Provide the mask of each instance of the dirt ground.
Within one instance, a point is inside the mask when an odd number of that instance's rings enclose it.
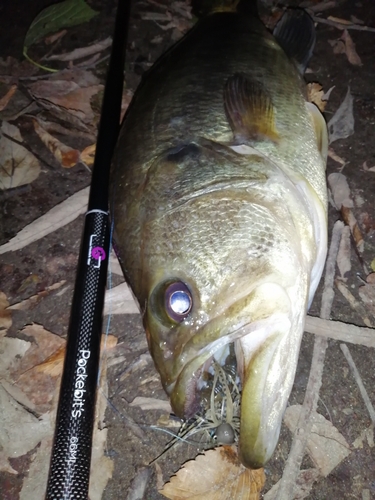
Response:
[[[363,65],[352,65],[345,54],[335,54],[329,41],[339,39],[343,31],[331,25],[318,23],[316,48],[309,64],[308,81],[318,81],[326,91],[333,87],[325,112],[327,122],[343,100],[349,87],[354,100],[354,134],[331,144],[334,152],[346,162],[344,166],[329,157],[327,174],[341,171],[346,176],[354,203],[353,211],[363,235],[365,249],[359,255],[351,241],[351,268],[345,275],[346,285],[362,307],[355,308],[336,287],[330,319],[365,327],[364,315],[372,327],[375,322],[373,305],[362,303],[358,290],[371,272],[375,253],[375,171],[375,144],[374,137],[375,113],[375,31],[349,30]],[[168,434],[152,427],[162,427],[169,415],[163,410],[144,410],[129,404],[138,396],[167,400],[147,351],[147,346],[139,314],[113,315],[109,332],[119,339],[108,372],[108,404],[105,420],[108,431],[106,454],[114,463],[114,470],[102,496],[104,500],[141,498],[152,500],[165,498],[157,491],[161,478],[165,481],[189,458],[194,458],[203,445],[182,444],[174,447],[157,462],[161,468],[147,465],[160,454],[171,438]],[[21,330],[30,323],[37,323],[62,338],[67,334],[74,280],[84,216],[79,216],[76,220],[18,251],[3,253],[0,259],[0,290],[4,292],[10,304],[15,304],[46,289],[61,280],[67,280],[62,293],[50,292],[31,309],[12,311],[12,325],[6,336],[23,338]],[[375,449],[372,437],[357,447],[353,444],[360,435],[372,425],[370,415],[338,341],[329,340],[317,411],[334,425],[350,445],[350,454],[326,476],[319,475],[306,499],[325,500],[339,498],[365,500],[375,498]],[[18,126],[28,147],[41,162],[42,172],[33,183],[0,192],[0,244],[6,243],[27,225],[70,196],[90,184],[90,172],[81,162],[69,169],[64,169],[42,143],[33,128],[31,115],[39,113],[40,109],[14,118],[16,110],[5,108],[0,117]],[[170,0],[160,1],[169,11],[148,0],[133,1],[125,76],[127,89],[134,90],[151,63],[171,45],[185,27],[179,15],[180,24],[169,26],[167,21],[147,20],[144,13],[171,13],[171,25],[175,17]],[[0,30],[0,58],[10,56],[21,62],[24,36],[32,20],[41,9],[51,4],[51,0],[3,0],[0,7],[1,25],[13,28]],[[113,0],[96,0],[88,3],[100,13],[87,24],[71,28],[62,40],[57,52],[71,51],[112,35],[115,7]],[[0,472],[0,496],[5,500],[17,500],[36,450],[31,450],[25,455],[10,459],[11,466],[19,473]],[[375,3],[371,0],[353,1],[339,1],[330,9],[321,13],[322,19],[331,16],[349,20],[354,16],[367,26],[375,27]],[[348,343],[351,353],[371,402],[375,405],[375,360],[373,348]],[[292,440],[292,433],[284,425],[276,452],[265,468],[266,484],[263,492],[268,491],[282,476]],[[311,364],[314,335],[305,333],[290,405],[302,404]],[[66,144],[80,150],[92,143],[89,136],[54,134]],[[322,291],[321,284],[310,311],[311,316],[319,316]],[[329,204],[329,235],[335,222],[341,218],[340,212]],[[28,77],[21,77],[17,82],[21,94],[28,96]],[[106,60],[91,70],[103,81],[106,65]],[[135,478],[146,485],[143,496],[135,496]],[[10,83],[0,75],[0,98],[4,95]],[[317,467],[306,454],[301,469]],[[38,43],[33,52],[36,58],[41,56],[45,47]],[[122,280],[113,274],[113,285]],[[143,363],[134,365],[139,358]]]

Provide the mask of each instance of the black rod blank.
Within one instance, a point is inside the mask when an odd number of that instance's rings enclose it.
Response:
[[[87,213],[85,219],[71,312],[64,367],[61,384],[54,439],[46,496],[47,500],[87,499],[89,483],[97,380],[98,376],[102,319],[109,253],[109,234],[108,195],[110,164],[119,129],[126,45],[130,12],[130,0],[119,0],[118,4],[111,55],[102,105]]]

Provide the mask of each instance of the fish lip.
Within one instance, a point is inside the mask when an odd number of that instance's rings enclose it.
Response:
[[[254,331],[261,332],[257,339],[254,339],[254,352],[268,337],[267,326],[269,323],[269,317],[263,320],[253,321],[250,319],[241,325],[210,343],[199,351],[197,355],[188,362],[182,369],[174,382],[167,387],[167,391],[170,395],[171,404],[176,414],[182,418],[188,419],[195,415],[199,407],[199,395],[201,390],[198,386],[199,378],[202,373],[203,367],[218,351],[227,345],[233,343],[250,334]],[[237,372],[242,382],[243,377],[241,363],[239,363],[238,355],[236,353]],[[277,321],[282,318],[285,318],[285,314],[275,314],[272,321]],[[181,397],[182,393],[186,395],[181,404]]]

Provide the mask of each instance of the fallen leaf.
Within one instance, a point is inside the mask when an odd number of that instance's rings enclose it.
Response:
[[[347,93],[343,101],[335,113],[329,121],[327,125],[329,134],[329,144],[339,139],[347,138],[354,133],[353,99],[349,86]]]
[[[350,454],[350,447],[346,440],[332,424],[321,415],[316,412],[312,412],[311,419],[313,423],[310,435],[307,442],[307,451],[312,461],[321,474],[326,477],[336,466]],[[285,423],[291,432],[295,432],[297,425],[301,409],[301,405],[294,405],[287,408],[284,418]]]
[[[352,446],[356,449],[360,448],[362,449],[364,445],[364,442],[368,442],[367,443],[370,448],[374,448],[374,428],[371,424],[371,426],[363,430],[358,438],[354,441]]]
[[[136,397],[128,406],[139,406],[143,410],[159,410],[164,411],[168,413],[172,413],[172,409],[169,401],[146,397]]]
[[[86,86],[82,86],[76,81],[71,81],[63,79],[49,79],[48,81],[40,80],[30,85],[29,89],[33,97],[44,107],[49,108],[48,102],[63,109],[80,120],[84,123],[89,123],[93,121],[94,115],[90,102],[93,96],[103,89],[103,85],[99,84]]]
[[[3,111],[6,107],[12,97],[16,91],[17,89],[17,85],[12,85],[7,92],[0,100],[0,111]]]
[[[335,279],[335,284],[338,289],[350,305],[351,309],[357,312],[361,317],[365,325],[370,328],[373,328],[374,326],[373,322],[369,319],[369,310],[363,306],[363,304],[357,300],[351,292],[348,287],[344,282],[339,279]]]
[[[263,469],[254,470],[246,469],[240,462],[234,447],[224,446],[206,452],[195,459],[187,462],[183,466],[159,492],[171,500],[181,500],[185,499],[192,500],[256,500],[260,498],[260,494],[265,482],[265,475]]]
[[[77,150],[67,146],[47,132],[39,123],[37,119],[33,119],[34,129],[44,144],[56,158],[63,168],[70,168],[76,165],[80,160],[80,152]]]
[[[345,44],[345,52],[347,56],[349,62],[354,65],[361,66],[362,66],[362,62],[356,51],[355,45],[348,31],[349,30],[344,30],[342,37],[343,40]]]
[[[344,206],[348,208],[352,208],[354,206],[349,186],[345,175],[341,173],[333,173],[328,176],[328,184],[330,188],[333,198],[334,203],[337,210],[341,210],[342,206]]]
[[[59,288],[65,284],[67,280],[63,280],[48,287],[47,287],[42,291],[37,294],[30,297],[20,302],[7,307],[8,310],[29,310],[36,306],[39,302],[51,292]]]
[[[104,315],[125,314],[139,314],[139,309],[127,283],[125,282],[111,289],[106,291],[105,300],[104,311]]]
[[[313,103],[318,107],[321,112],[324,112],[327,103],[327,99],[324,99],[324,92],[323,87],[319,84],[315,82],[313,83],[309,83],[307,86],[308,101]]]
[[[5,379],[12,380],[11,373],[16,370],[20,359],[22,359],[25,354],[30,347],[30,342],[21,339],[10,337],[0,337],[0,377]]]
[[[371,284],[367,284],[358,288],[358,292],[360,297],[366,308],[374,317],[375,315],[375,285]]]
[[[4,121],[1,126],[0,141],[0,156],[1,160],[0,169],[0,189],[8,189],[31,183],[39,176],[41,169],[40,164],[33,154],[20,144],[23,140],[18,128]]]
[[[80,156],[80,161],[87,165],[88,166],[92,166],[94,162],[96,147],[96,143],[86,147],[81,153]]]
[[[45,497],[50,460],[53,441],[53,429],[51,423],[51,429],[50,434],[43,438],[32,459],[27,475],[23,478],[22,487],[20,493],[19,500],[38,500]]]
[[[366,171],[375,172],[375,166],[371,167],[368,167],[367,162],[366,160],[362,165],[363,170]]]
[[[45,437],[52,433],[51,425],[48,419],[39,419],[16,402],[5,390],[0,383],[0,419],[1,423],[0,430],[0,446],[2,458],[13,458],[22,456],[31,450]]]
[[[5,294],[5,293],[0,291],[0,334],[1,336],[6,334],[6,330],[10,328],[12,324],[11,312],[7,309],[9,305],[9,303]]]
[[[341,213],[344,223],[349,226],[355,243],[357,248],[360,253],[363,253],[364,249],[364,241],[363,236],[356,218],[353,213],[351,209],[343,205],[341,209]]]
[[[344,167],[348,162],[335,153],[335,151],[331,148],[329,148],[328,151],[328,156],[335,161]]]
[[[65,29],[59,31],[58,32],[46,37],[45,36],[44,43],[47,45],[51,45],[57,41],[58,40],[62,38],[67,34],[67,30]]]
[[[88,196],[89,192],[89,186],[73,195],[63,202],[57,205],[48,212],[24,228],[13,238],[7,243],[0,247],[0,254],[10,251],[16,251],[42,238],[59,228],[64,226],[77,218],[81,214],[85,213],[87,209]]]
[[[316,469],[308,469],[306,470],[301,470],[298,475],[296,482],[294,491],[293,500],[302,500],[308,497],[315,482],[319,479],[320,475],[319,471]],[[279,488],[280,480],[263,496],[264,500],[275,500]]]

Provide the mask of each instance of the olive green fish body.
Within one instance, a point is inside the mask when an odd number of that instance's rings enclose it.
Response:
[[[292,386],[307,307],[313,296],[323,268],[326,249],[326,198],[324,146],[320,148],[313,118],[319,119],[305,102],[301,78],[296,68],[259,20],[234,13],[216,13],[203,20],[158,62],[137,91],[123,125],[114,159],[111,196],[117,248],[126,277],[140,305],[151,353],[175,412],[186,419],[199,409],[199,391],[202,367],[233,341],[242,383],[240,454],[245,465],[261,466],[269,459],[277,442],[282,416]],[[169,302],[180,284],[178,310]]]

